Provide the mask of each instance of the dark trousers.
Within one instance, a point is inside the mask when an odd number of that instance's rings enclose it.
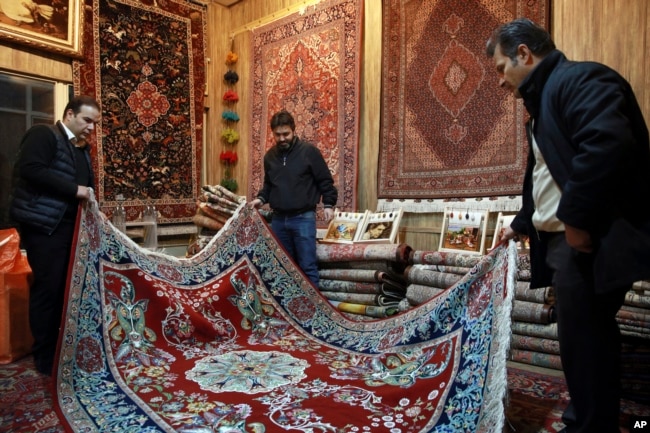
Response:
[[[66,280],[74,230],[74,223],[63,221],[52,235],[43,234],[28,227],[22,227],[20,232],[22,244],[26,251],[29,264],[32,270],[33,280],[30,288],[29,311],[29,321],[34,343],[32,349],[35,364],[38,371],[44,374],[51,374],[57,345],[66,288]]]
[[[271,223],[272,230],[287,252],[299,266],[303,272],[317,288],[319,284],[319,277],[317,253],[316,228],[316,215],[314,211],[308,211],[297,215],[285,216],[274,213]]]
[[[576,433],[619,433],[621,387],[620,383],[621,369],[621,335],[615,317],[623,302],[629,287],[617,289],[603,294],[596,294],[594,289],[593,268],[594,255],[577,252],[567,245],[563,232],[550,239],[546,262],[554,271],[553,285],[555,290],[560,356],[571,400],[570,407],[566,414],[567,432]]]

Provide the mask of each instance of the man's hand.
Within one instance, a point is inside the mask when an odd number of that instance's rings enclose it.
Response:
[[[247,205],[252,208],[258,208],[262,205],[262,201],[258,198],[256,198],[248,203]]]
[[[87,186],[78,185],[77,193],[76,194],[76,198],[86,200],[90,199],[90,190]]]
[[[324,212],[325,220],[329,222],[331,220],[334,218],[334,213],[335,213],[333,208],[324,208]]]
[[[504,228],[501,236],[500,241],[507,241],[511,239],[515,239],[519,234],[513,230],[509,225],[508,227]]]
[[[593,252],[593,245],[592,240],[590,235],[587,231],[570,226],[565,223],[565,236],[567,244],[574,249],[581,252],[585,253],[589,253]]]

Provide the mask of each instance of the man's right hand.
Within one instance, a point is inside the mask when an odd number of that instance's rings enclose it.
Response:
[[[508,227],[504,228],[500,241],[507,241],[511,239],[513,239],[518,236],[518,233],[513,230],[509,225]]]
[[[258,198],[256,198],[248,203],[248,206],[252,208],[257,208],[261,206],[262,205],[262,201]]]
[[[88,187],[82,185],[78,185],[76,196],[76,198],[84,200],[86,200],[90,199],[90,191]]]

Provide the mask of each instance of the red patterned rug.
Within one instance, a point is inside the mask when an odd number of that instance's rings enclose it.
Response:
[[[561,420],[562,414],[568,405],[569,397],[565,381],[562,375],[547,375],[521,368],[508,367],[508,384],[509,390],[506,414],[506,432],[521,433],[555,433],[560,431],[564,426]],[[620,424],[622,432],[633,431],[632,424],[634,419],[650,417],[650,406],[644,403],[626,399],[622,399],[621,404]]]
[[[569,397],[563,376],[551,375],[546,375],[524,369],[508,368],[508,381],[509,387],[508,402],[506,411],[507,425],[511,431],[518,433],[555,433],[565,427],[561,420],[562,414],[568,403]]]
[[[199,254],[183,259],[144,250],[106,221],[93,199],[80,213],[57,365],[55,408],[64,426],[72,432],[151,431],[208,432],[356,431],[422,433],[434,430],[492,432],[500,430],[504,420],[503,399],[506,393],[506,353],[509,345],[510,319],[516,264],[516,249],[498,246],[454,286],[429,302],[390,318],[366,321],[351,320],[333,308],[281,249],[260,213],[242,204],[232,218]]]
[[[37,372],[31,356],[27,356],[7,365],[0,365],[0,432],[7,433],[61,433],[65,431],[53,407],[53,384],[52,379]]]
[[[143,1],[117,0],[92,0],[92,11],[87,11],[83,62],[74,62],[75,92],[96,96],[102,107],[101,128],[97,128],[92,153],[95,165],[97,197],[109,216],[120,198],[124,199],[128,220],[137,219],[145,205],[155,205],[159,214],[159,222],[189,222],[196,212],[196,201],[200,192],[200,176],[203,118],[203,98],[205,81],[204,38],[205,16],[201,6],[185,0]]]
[[[527,153],[524,129],[525,111],[521,103],[499,88],[492,60],[485,55],[485,42],[495,27],[516,17],[527,16],[543,25],[547,23],[548,0],[517,0],[496,3],[478,0],[420,1],[387,0],[383,3],[382,108],[378,186],[378,197],[399,199],[503,196],[520,194]]]
[[[8,365],[0,365],[0,433],[61,433],[65,431],[58,416],[53,409],[52,398],[52,380],[36,373],[31,356],[27,356]],[[563,378],[510,366],[508,370],[508,396],[506,405],[504,433],[556,433],[564,426],[561,421],[561,415],[568,402],[568,396]],[[629,426],[630,415],[643,416],[650,416],[650,407],[627,400],[622,401],[621,426]]]
[[[283,108],[294,114],[296,122],[296,134],[314,144],[320,149],[331,172],[339,192],[338,209],[356,210],[357,166],[359,124],[361,45],[363,0],[324,0],[300,13],[295,13],[255,29],[252,38],[252,122],[251,127],[249,197],[253,197],[261,188],[263,180],[263,155],[274,143],[269,124],[272,115]],[[317,214],[319,226],[326,227],[321,208]]]

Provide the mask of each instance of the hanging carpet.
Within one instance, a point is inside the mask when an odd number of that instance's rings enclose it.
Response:
[[[269,124],[271,116],[284,108],[294,116],[296,123],[296,135],[319,148],[332,174],[339,193],[337,208],[347,210],[356,210],[359,123],[362,19],[363,0],[324,0],[319,3],[254,29],[252,33],[252,64],[251,68],[252,88],[251,106],[252,112],[249,172],[249,197],[254,197],[262,187],[264,174],[263,155],[274,143]],[[320,207],[317,213],[317,222],[320,227],[328,227]]]
[[[93,198],[80,212],[57,362],[55,407],[63,424],[71,432],[316,432],[497,432],[503,428],[507,354],[516,260],[515,247],[498,246],[455,285],[432,300],[392,318],[354,322],[332,307],[285,253],[258,212],[242,204],[221,231],[195,256],[182,259],[142,249],[108,222]]]
[[[84,33],[84,60],[73,64],[75,91],[95,97],[100,103],[102,111],[101,127],[95,129],[94,145],[91,149],[96,176],[97,197],[108,215],[121,200],[125,206],[128,220],[137,220],[145,205],[155,205],[159,222],[190,222],[196,211],[196,203],[200,193],[200,177],[205,81],[205,12],[202,6],[186,0],[141,0],[92,0],[92,10],[87,10]]]
[[[514,18],[524,16],[546,26],[549,0],[515,0],[504,2],[481,0],[387,0],[383,3],[382,86],[382,105],[378,181],[378,197],[388,199],[432,199],[520,195],[527,152],[524,129],[525,113],[523,105],[508,92],[499,88],[493,61],[485,53],[485,43],[495,27]]]

